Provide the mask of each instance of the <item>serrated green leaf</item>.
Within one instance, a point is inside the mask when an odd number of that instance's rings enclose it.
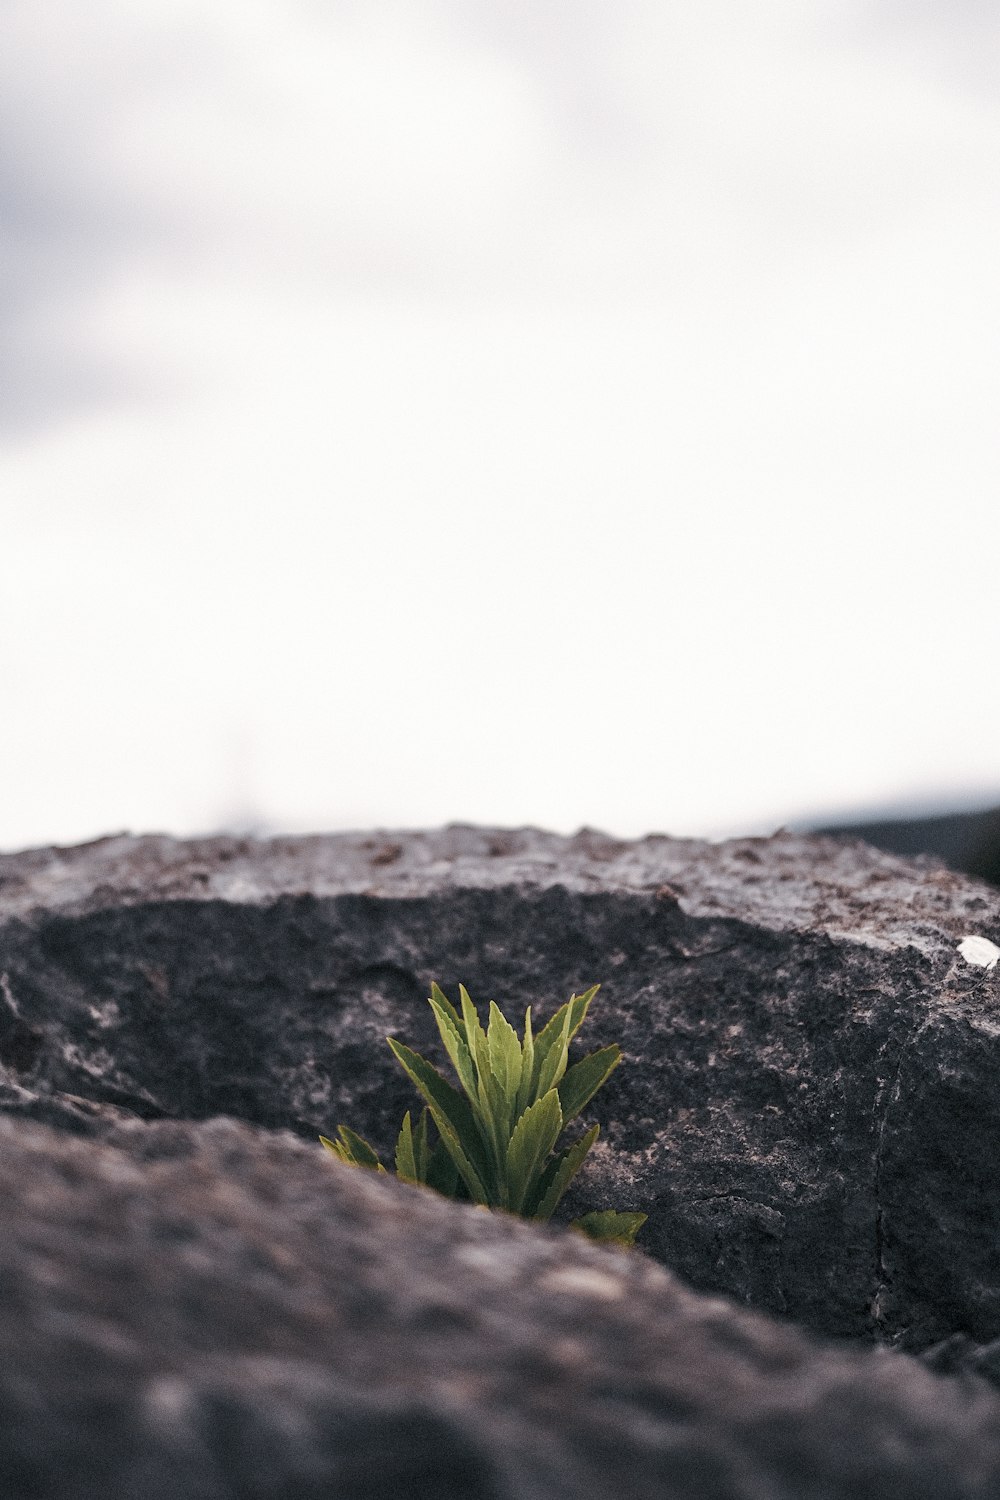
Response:
[[[571,1011],[567,1008],[565,1012],[562,1030],[550,1046],[541,1067],[536,1085],[536,1096],[540,1098],[558,1084],[566,1070],[568,1059],[568,1035],[571,1019]]]
[[[443,1008],[433,995],[429,1000],[447,1051],[470,1103],[478,1137],[487,1159],[497,1162],[497,1141],[502,1133],[499,1125],[494,1125],[494,1114],[482,1081],[483,1076],[474,1064],[467,1040],[469,1029],[464,1019],[459,1020],[448,1001]],[[487,1047],[484,1032],[483,1051]],[[479,1043],[474,1033],[474,1044]],[[484,1184],[489,1187],[489,1183],[483,1178]]]
[[[490,1179],[496,1186],[500,1201],[499,1206],[506,1206],[504,1185],[506,1152],[510,1136],[510,1126],[508,1102],[500,1085],[490,1071],[480,1077],[478,1095],[478,1108],[474,1108],[481,1133],[485,1136],[492,1167]]]
[[[494,1002],[490,1002],[487,1038],[491,1071],[499,1083],[508,1102],[508,1114],[512,1112],[515,1103],[520,1082],[522,1061],[521,1046],[515,1030]]]
[[[462,1093],[451,1084],[433,1064],[394,1037],[389,1035],[386,1040],[394,1056],[423,1097],[434,1123],[438,1125],[438,1115],[443,1113],[452,1129],[463,1143],[471,1137],[471,1155],[477,1171],[485,1164],[476,1141],[472,1108]]]
[[[521,1076],[514,1107],[513,1118],[515,1122],[520,1118],[531,1099],[531,1092],[534,1069],[534,1043],[531,1022],[531,1007],[527,1006],[525,1013],[525,1019],[523,1037],[521,1045]]]
[[[569,1028],[564,1037],[567,1045],[572,1041],[583,1022],[590,1004],[601,985],[596,985],[582,995],[572,995],[570,1000],[563,1006],[559,1008],[535,1039],[535,1077],[539,1076],[540,1066],[558,1037],[563,1036],[565,1016],[568,1011],[570,1018]]]
[[[565,1124],[571,1122],[586,1105],[610,1075],[621,1059],[621,1049],[616,1043],[588,1054],[569,1068],[557,1086]]]
[[[439,1133],[474,1201],[489,1206],[489,1197],[483,1179],[488,1175],[480,1155],[479,1135],[470,1105],[464,1097],[446,1081],[430,1063],[394,1038],[390,1036],[387,1040],[395,1056],[425,1099]]]
[[[424,1179],[427,1186],[450,1198],[469,1198],[468,1192],[460,1177],[454,1160],[444,1144],[443,1140],[438,1140],[429,1156]]]
[[[420,1185],[421,1180],[416,1159],[415,1143],[412,1129],[410,1112],[406,1110],[396,1145],[395,1152],[396,1174],[401,1180]]]
[[[465,1025],[461,1016],[436,982],[432,982],[431,989],[431,999],[441,1007],[453,1022],[463,1039],[465,1041]]]
[[[459,985],[462,1013],[465,1029],[467,1045],[477,1070],[478,1076],[482,1077],[489,1072],[489,1055],[486,1034],[479,1020],[477,1013],[465,986]]]
[[[604,1211],[594,1211],[575,1220],[568,1226],[585,1234],[590,1238],[601,1243],[617,1244],[626,1247],[633,1246],[636,1235],[649,1216],[643,1213]]]
[[[514,1212],[521,1212],[525,1201],[531,1194],[562,1129],[562,1116],[557,1091],[552,1089],[528,1108],[515,1126],[506,1154],[506,1173],[509,1201],[507,1206]]]
[[[572,995],[547,1023],[535,1038],[535,1058],[544,1058],[555,1038],[562,1034],[562,1027],[565,1011],[570,1011],[570,1034],[566,1039],[571,1042],[585,1021],[589,1006],[600,988],[600,984],[595,984],[583,995]]]
[[[565,1036],[567,1025],[567,1018],[571,1009],[571,1001],[558,1009],[534,1039],[533,1050],[532,1095],[529,1102],[533,1102],[539,1096],[537,1087],[541,1071],[550,1050],[557,1040]]]
[[[596,1123],[576,1142],[563,1151],[546,1170],[538,1186],[536,1203],[532,1203],[530,1198],[525,1205],[525,1213],[538,1220],[549,1219],[582,1165],[585,1158],[599,1135],[600,1126]]]
[[[319,1138],[326,1149],[339,1159],[349,1165],[363,1167],[382,1172],[386,1171],[374,1149],[358,1135],[342,1123],[337,1129],[339,1140],[330,1140],[321,1134]]]
[[[476,1074],[465,1036],[465,1027],[457,1022],[452,1007],[444,1007],[432,996],[429,1000],[445,1047],[461,1083],[470,1101],[475,1102],[477,1091]]]
[[[319,1139],[323,1146],[337,1159],[343,1161],[345,1160],[344,1150],[343,1146],[333,1141],[321,1134]],[[354,1165],[349,1160],[348,1165]]]

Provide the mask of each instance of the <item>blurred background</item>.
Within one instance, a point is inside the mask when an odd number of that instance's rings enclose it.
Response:
[[[0,849],[83,840],[113,831],[308,831],[466,822],[709,836],[976,809],[1000,802],[997,592],[1000,371],[1000,10],[985,0],[539,0],[515,7],[478,0],[215,0],[4,0],[0,24]]]

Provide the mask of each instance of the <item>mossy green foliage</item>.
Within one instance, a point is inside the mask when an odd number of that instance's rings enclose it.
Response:
[[[618,1045],[603,1047],[569,1065],[568,1052],[599,986],[571,998],[534,1037],[528,1006],[521,1037],[492,1001],[485,1030],[465,987],[460,985],[460,1008],[455,1008],[435,982],[429,999],[441,1037],[460,1084],[457,1090],[432,1064],[393,1037],[386,1038],[394,1055],[426,1102],[415,1127],[407,1110],[394,1152],[396,1173],[402,1180],[434,1189],[443,1194],[541,1221],[550,1217],[600,1134],[596,1123],[574,1141],[556,1149],[564,1129],[580,1114],[622,1059]],[[647,1216],[641,1213],[600,1211],[573,1221],[572,1227],[603,1243],[631,1245]],[[336,1141],[320,1136],[323,1145],[344,1163],[382,1172],[386,1170],[373,1148],[348,1127],[339,1124]],[[431,1122],[438,1138],[430,1141]]]

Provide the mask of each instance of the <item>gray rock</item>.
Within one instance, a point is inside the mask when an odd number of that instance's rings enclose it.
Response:
[[[997,1026],[1000,973],[968,965],[956,948],[967,933],[1000,940],[1000,896],[927,862],[907,863],[865,848],[790,836],[717,845],[655,838],[625,844],[586,831],[569,840],[532,830],[494,831],[457,827],[438,832],[271,840],[124,838],[0,858],[0,1048],[6,1109],[91,1134],[117,1109],[147,1120],[231,1116],[313,1140],[344,1120],[390,1155],[398,1124],[414,1095],[383,1041],[387,1031],[441,1057],[426,997],[431,979],[512,1010],[532,1002],[536,1019],[588,984],[603,982],[581,1040],[622,1043],[626,1059],[591,1107],[603,1133],[563,1217],[594,1207],[645,1208],[644,1249],[695,1285],[789,1317],[819,1332],[875,1339],[918,1350],[961,1330],[981,1344],[1000,1336]]]
[[[596,1247],[574,1233],[485,1212],[335,1162],[293,1137],[222,1119],[198,1124],[118,1122],[115,1144],[83,1140],[39,1123],[0,1119],[0,1187],[8,1228],[0,1242],[0,1493],[24,1500],[416,1500],[738,1500],[985,1500],[1000,1487],[1000,1399],[984,1385],[935,1377],[905,1355],[822,1346],[788,1326],[691,1291],[644,1255]]]
[[[451,827],[442,831],[273,840],[114,838],[79,848],[0,855],[0,1176],[14,1232],[0,1251],[0,1479],[14,1496],[192,1496],[513,1496],[982,1496],[998,1492],[998,1398],[986,1385],[1000,1333],[998,1135],[999,971],[969,963],[957,947],[969,935],[1000,942],[1000,895],[926,861],[901,861],[865,846],[787,835],[725,844]],[[431,980],[542,1019],[574,991],[603,982],[580,1042],[621,1041],[626,1059],[589,1108],[603,1135],[560,1213],[565,1220],[589,1208],[643,1208],[650,1216],[632,1256],[594,1247],[568,1231],[523,1224],[339,1166],[315,1142],[344,1120],[390,1155],[401,1115],[416,1101],[383,1040],[389,1031],[442,1061],[426,997]],[[922,1352],[937,1370],[979,1371],[946,1381],[900,1353],[830,1347],[718,1299],[721,1294],[824,1334]]]
[[[821,834],[859,839],[889,852],[903,855],[930,854],[940,859],[951,868],[1000,886],[1000,805],[974,811],[952,811],[924,817],[889,817],[822,827],[813,830]]]

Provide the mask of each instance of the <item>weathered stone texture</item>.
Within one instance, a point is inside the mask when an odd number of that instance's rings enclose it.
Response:
[[[1000,938],[1000,897],[935,866],[907,864],[866,848],[791,837],[717,845],[655,838],[628,845],[586,833],[568,841],[531,830],[501,833],[457,827],[438,833],[266,841],[134,839],[0,858],[0,1057],[7,1066],[7,1107],[72,1128],[99,1129],[93,1105],[120,1107],[146,1119],[232,1116],[313,1139],[343,1119],[388,1151],[412,1093],[383,1040],[389,1030],[430,1051],[438,1045],[426,999],[431,978],[510,1008],[532,1002],[536,1017],[593,982],[603,983],[586,1028],[591,1046],[620,1039],[627,1059],[594,1103],[604,1132],[564,1216],[591,1206],[647,1207],[644,1249],[704,1290],[719,1291],[826,1332],[925,1346],[961,1329],[982,1343],[1000,1334],[995,1246],[1000,1240],[998,1040],[1000,973],[970,967],[955,950],[967,932]]]
[[[0,1491],[24,1496],[277,1497],[384,1495],[788,1497],[991,1495],[1000,1491],[999,1398],[978,1380],[943,1381],[900,1354],[830,1348],[718,1299],[720,1294],[818,1333],[922,1352],[937,1369],[992,1372],[1000,1334],[1000,1088],[1000,970],[972,966],[957,950],[969,934],[1000,942],[1000,894],[924,861],[901,861],[866,847],[787,835],[722,844],[456,827],[436,832],[268,840],[128,838],[0,857],[0,1182],[15,1233],[0,1248]],[[580,1042],[622,1042],[626,1059],[587,1111],[603,1132],[560,1217],[595,1207],[642,1208],[650,1214],[632,1257],[337,1166],[315,1142],[342,1120],[372,1139],[387,1158],[412,1091],[383,1041],[388,1031],[442,1059],[426,998],[431,980],[542,1019],[572,992],[603,982]],[[631,1488],[613,1476],[627,1453]]]
[[[1000,1484],[1000,1402],[988,1388],[941,1380],[904,1356],[824,1348],[788,1327],[690,1291],[644,1256],[595,1247],[570,1231],[535,1227],[323,1160],[304,1142],[229,1122],[113,1126],[114,1145],[75,1139],[44,1125],[0,1120],[0,1191],[12,1231],[0,1242],[0,1486],[18,1500],[188,1500],[321,1500],[598,1500],[669,1495],[679,1500],[917,1500],[991,1496]]]

